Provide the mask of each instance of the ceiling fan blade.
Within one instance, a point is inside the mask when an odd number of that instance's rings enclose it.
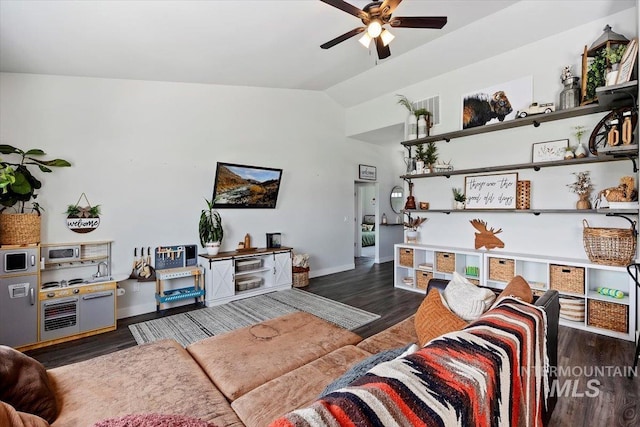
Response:
[[[380,36],[375,38],[376,47],[379,59],[384,59],[390,56],[390,50],[388,46],[384,46],[383,42]]]
[[[342,0],[319,0],[327,4],[335,7],[341,10],[359,18],[364,19],[368,18],[368,14],[362,10]]]
[[[364,31],[366,27],[358,27],[344,34],[329,41],[319,46],[323,49],[328,49],[354,36]]]
[[[384,15],[391,15],[393,12],[401,2],[403,0],[384,0],[380,8]]]
[[[393,17],[389,22],[392,27],[419,28],[430,28],[439,29],[443,27],[447,22],[447,17],[442,16],[440,17]]]

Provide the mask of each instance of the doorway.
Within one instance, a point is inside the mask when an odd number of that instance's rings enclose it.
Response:
[[[378,196],[378,186],[376,183],[364,182],[355,182],[354,201],[354,257],[359,258],[376,259],[378,246],[379,232],[377,228]]]

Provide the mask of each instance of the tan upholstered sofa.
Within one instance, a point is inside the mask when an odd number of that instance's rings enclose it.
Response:
[[[218,426],[262,426],[290,411],[311,404],[328,384],[345,373],[350,367],[378,352],[403,346],[418,341],[412,316],[388,329],[366,339],[307,313],[297,312],[197,342],[185,348],[170,339],[126,349],[82,362],[46,370],[57,404],[57,416],[50,425],[57,427],[90,426],[99,421],[131,414],[166,414],[183,415],[200,419]],[[0,406],[0,425],[3,420]]]

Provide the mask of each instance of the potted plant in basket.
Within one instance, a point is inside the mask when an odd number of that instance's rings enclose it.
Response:
[[[466,197],[462,190],[457,188],[452,188],[452,190],[454,198],[454,209],[464,209],[464,204],[466,200]]]
[[[213,199],[210,201],[205,199],[207,205],[207,209],[202,209],[199,222],[199,236],[201,244],[206,250],[208,255],[217,255],[224,235],[221,218],[218,212],[213,209]]]
[[[6,208],[12,208],[16,213],[5,213],[0,224],[0,244],[27,244],[40,243],[40,214],[43,209],[35,200],[37,196],[36,191],[40,189],[42,185],[41,181],[36,178],[29,169],[30,165],[37,166],[41,172],[48,173],[52,172],[51,167],[68,167],[72,165],[64,159],[43,160],[39,157],[47,155],[42,149],[32,149],[25,151],[10,145],[0,144],[0,154],[7,155],[17,155],[20,159],[14,162],[4,159],[0,160],[0,182],[2,186],[0,193],[0,203],[3,212]]]

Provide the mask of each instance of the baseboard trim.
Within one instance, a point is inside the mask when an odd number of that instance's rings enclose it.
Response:
[[[318,277],[341,272],[355,269],[355,263],[351,263],[345,265],[334,267],[324,269],[316,270],[311,269],[309,272],[309,278]]]

